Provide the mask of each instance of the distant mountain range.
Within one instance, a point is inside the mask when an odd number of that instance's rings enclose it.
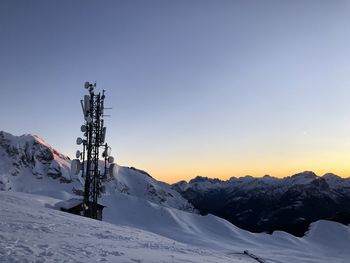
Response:
[[[269,217],[276,220],[271,225],[271,229],[293,217],[293,213],[282,218],[283,213],[294,211],[306,204],[312,213],[334,207],[333,200],[343,199],[344,208],[339,207],[339,211],[347,211],[348,181],[332,175],[317,177],[310,172],[284,179],[266,177],[259,179],[250,177],[234,178],[226,182],[218,180],[199,177],[188,183],[182,182],[172,186],[154,179],[147,172],[131,167],[120,167],[117,175],[107,178],[104,182],[105,190],[98,202],[105,205],[102,222],[59,211],[60,203],[81,197],[84,180],[80,175],[71,175],[69,171],[70,159],[36,136],[32,135],[14,136],[5,132],[0,132],[0,262],[51,262],[55,261],[80,262],[210,262],[215,263],[238,262],[242,263],[257,262],[307,262],[311,263],[348,262],[350,255],[350,236],[349,227],[333,222],[321,220],[312,224],[304,237],[299,238],[283,232],[275,231],[272,235],[264,234],[256,234],[240,229],[226,220],[213,215],[201,216],[191,203],[184,198],[178,191],[195,199],[202,195],[203,207],[197,206],[205,214],[209,210],[224,211],[231,202],[233,209],[237,207],[243,211],[238,217],[248,219],[252,222],[267,222]],[[310,193],[321,198],[305,202]],[[283,211],[278,213],[271,217],[271,211]],[[235,210],[225,210],[228,214]]]
[[[333,174],[327,174],[321,177],[317,176],[312,172],[305,172],[281,179],[268,176],[261,178],[255,178],[250,176],[235,178],[225,181],[203,177],[197,177],[189,182],[182,181],[172,185],[158,181],[150,176],[147,172],[131,167],[119,167],[119,172],[117,177],[108,178],[105,183],[106,192],[100,201],[112,202],[108,199],[121,200],[125,195],[142,200],[166,207],[173,208],[193,213],[206,214],[210,213],[225,219],[239,227],[254,232],[271,232],[275,230],[282,230],[300,236],[304,234],[310,223],[322,219],[328,219],[347,224],[350,223],[350,179],[343,179]],[[48,196],[59,199],[65,200],[82,194],[84,179],[79,175],[71,175],[69,170],[70,164],[70,158],[62,154],[37,136],[31,135],[14,136],[0,130],[0,190],[24,192]]]
[[[238,178],[233,177],[226,181],[199,176],[188,182],[180,181],[171,187],[180,193],[203,214],[210,213],[223,218],[241,228],[254,232],[266,232],[270,233],[276,230],[282,230],[301,237],[308,229],[310,223],[322,219],[332,220],[346,224],[350,224],[350,178],[345,179],[330,173],[319,176],[309,170],[283,179],[272,177],[267,175],[261,178],[256,178],[249,176]]]

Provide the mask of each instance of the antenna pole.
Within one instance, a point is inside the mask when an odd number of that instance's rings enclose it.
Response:
[[[82,207],[83,209],[83,215],[90,218],[102,220],[102,206],[98,204],[98,200],[103,192],[103,187],[102,183],[104,178],[107,178],[107,173],[111,176],[115,176],[117,166],[113,162],[114,158],[108,155],[110,154],[108,150],[110,149],[105,141],[106,131],[103,119],[105,92],[95,94],[96,83],[92,84],[86,81],[85,86],[90,95],[85,95],[84,100],[80,101],[84,116],[85,121],[81,129],[85,138],[84,139],[78,138],[76,143],[80,144],[83,143],[83,152],[77,156],[81,158],[73,161],[80,163],[82,176],[85,180],[84,185],[84,195]],[[99,163],[100,147],[103,147],[104,167],[100,170]],[[80,160],[83,162],[81,166]]]

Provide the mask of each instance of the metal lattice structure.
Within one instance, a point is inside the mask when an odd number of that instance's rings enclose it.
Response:
[[[84,188],[84,197],[82,205],[82,216],[89,217],[95,219],[102,219],[102,205],[98,204],[98,199],[104,191],[103,181],[107,179],[107,177],[116,175],[117,171],[117,165],[113,163],[115,159],[110,154],[111,149],[105,141],[106,133],[106,128],[104,125],[104,110],[105,90],[100,93],[95,93],[96,84],[92,84],[86,81],[85,86],[89,93],[90,94],[84,96],[84,98],[81,102],[85,123],[81,126],[81,130],[83,133],[83,138],[77,138],[77,145],[83,145],[83,151],[81,152],[78,150],[76,154],[76,159],[72,161],[72,174],[79,174],[81,171],[81,176],[85,179]],[[103,161],[100,161],[100,152],[101,148]]]

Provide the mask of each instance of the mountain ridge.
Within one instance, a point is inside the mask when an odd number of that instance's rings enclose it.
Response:
[[[263,176],[254,176],[248,175],[242,176],[236,177],[238,176],[233,176],[225,180],[226,179],[222,179],[215,177],[211,177],[203,176],[199,175],[187,181],[188,180],[181,180],[173,184],[177,184],[181,182],[189,183],[202,182],[207,182],[205,181],[217,183],[228,182],[236,180],[248,179],[256,179],[273,180],[277,179],[278,180],[282,180],[288,178],[297,178],[301,177],[308,178],[316,178],[323,177],[328,178],[349,179],[350,179],[350,177],[342,177],[335,174],[331,172],[326,172],[326,173],[322,175],[318,175],[314,172],[309,170],[306,170],[292,175],[281,177],[274,176],[267,174]]]
[[[1,220],[0,225],[0,258],[13,262],[32,261],[51,262],[55,260],[94,262],[110,260],[114,262],[238,262],[246,263],[255,261],[246,253],[253,255],[267,262],[298,262],[323,263],[334,262],[345,263],[349,255],[349,227],[329,221],[319,221],[313,224],[305,237],[299,238],[277,230],[271,234],[256,234],[240,229],[226,220],[213,215],[202,216],[195,213],[193,206],[167,184],[156,180],[147,173],[136,168],[120,167],[118,175],[105,181],[106,189],[100,200],[101,204],[105,204],[103,222],[59,211],[57,205],[62,201],[78,195],[82,187],[83,178],[64,173],[69,168],[70,158],[62,158],[35,138],[10,136],[5,139],[0,135],[0,186],[4,191],[0,191]],[[50,176],[48,172],[54,158],[60,166],[54,177]],[[9,190],[4,188],[4,178],[8,179]],[[330,236],[326,229],[332,231]]]
[[[267,176],[256,178],[251,176],[233,177],[227,180],[214,179],[205,177],[196,177],[188,182],[182,181],[172,185],[173,189],[177,191],[197,208],[203,215],[210,213],[226,219],[241,228],[254,232],[272,232],[278,230],[286,231],[301,237],[307,230],[310,223],[322,219],[327,219],[348,224],[350,223],[350,209],[347,205],[350,201],[350,178],[343,178],[331,173],[327,173],[322,176],[317,176],[313,171],[306,171],[282,178]]]
[[[51,195],[51,197],[67,199],[76,195],[82,195],[84,180],[80,175],[72,175],[70,172],[70,158],[57,150],[38,136],[29,134],[16,136],[0,130],[0,190],[9,190],[39,194]],[[170,185],[155,179],[147,173],[139,169],[119,166],[119,173],[117,177],[110,177],[104,182],[110,193],[119,192],[124,194],[133,195],[151,202],[191,212],[196,212],[192,205],[177,192],[171,189]]]

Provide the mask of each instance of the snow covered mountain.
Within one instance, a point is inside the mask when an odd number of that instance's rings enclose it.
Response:
[[[240,227],[255,232],[271,232],[275,230],[281,230],[301,236],[307,231],[310,223],[322,219],[328,219],[349,224],[350,220],[350,178],[345,179],[329,173],[322,176],[318,176],[312,172],[308,171],[284,178],[275,178],[267,175],[261,178],[256,178],[249,176],[237,178],[233,177],[226,181],[198,176],[189,182],[182,181],[173,185],[173,189],[177,190],[203,214],[211,213],[226,219]]]
[[[297,262],[320,263],[347,263],[350,256],[350,227],[330,221],[319,221],[312,224],[309,232],[301,239],[283,232],[275,232],[271,235],[267,234],[254,234],[240,229],[226,221],[212,215],[202,216],[148,202],[151,207],[146,206],[135,197],[121,194],[126,198],[115,206],[106,208],[106,212],[114,215],[108,223],[78,216],[55,210],[55,205],[59,200],[43,196],[7,191],[0,191],[0,262],[146,262],[190,262],[217,262],[250,263],[259,262],[272,263]]]
[[[0,131],[0,178],[2,190],[7,191],[0,191],[0,258],[2,262],[180,262],[223,262],[246,263],[259,262],[274,263],[278,262],[345,263],[350,256],[350,227],[332,222],[322,220],[312,224],[310,230],[305,237],[300,238],[278,231],[271,234],[255,234],[238,228],[227,221],[213,215],[202,216],[193,212],[193,207],[167,184],[157,181],[145,172],[134,168],[121,167],[118,176],[107,179],[105,192],[100,201],[106,206],[104,210],[103,222],[66,213],[58,210],[57,206],[61,201],[80,194],[82,189],[81,178],[77,176],[71,176],[68,169],[70,160],[37,137],[30,135],[16,137]],[[339,182],[333,178],[335,185]]]
[[[60,153],[43,140],[34,135],[30,135],[14,136],[6,132],[0,131],[0,190],[6,190],[40,194],[56,198],[67,199],[75,195],[82,194],[83,184],[83,179],[79,176],[70,175],[70,158]],[[105,182],[106,188],[106,196],[112,195],[116,193],[121,193],[135,196],[157,204],[193,212],[195,211],[192,205],[177,192],[171,189],[169,185],[165,183],[157,181],[145,172],[134,168],[120,167],[118,176],[114,178],[110,178]]]

